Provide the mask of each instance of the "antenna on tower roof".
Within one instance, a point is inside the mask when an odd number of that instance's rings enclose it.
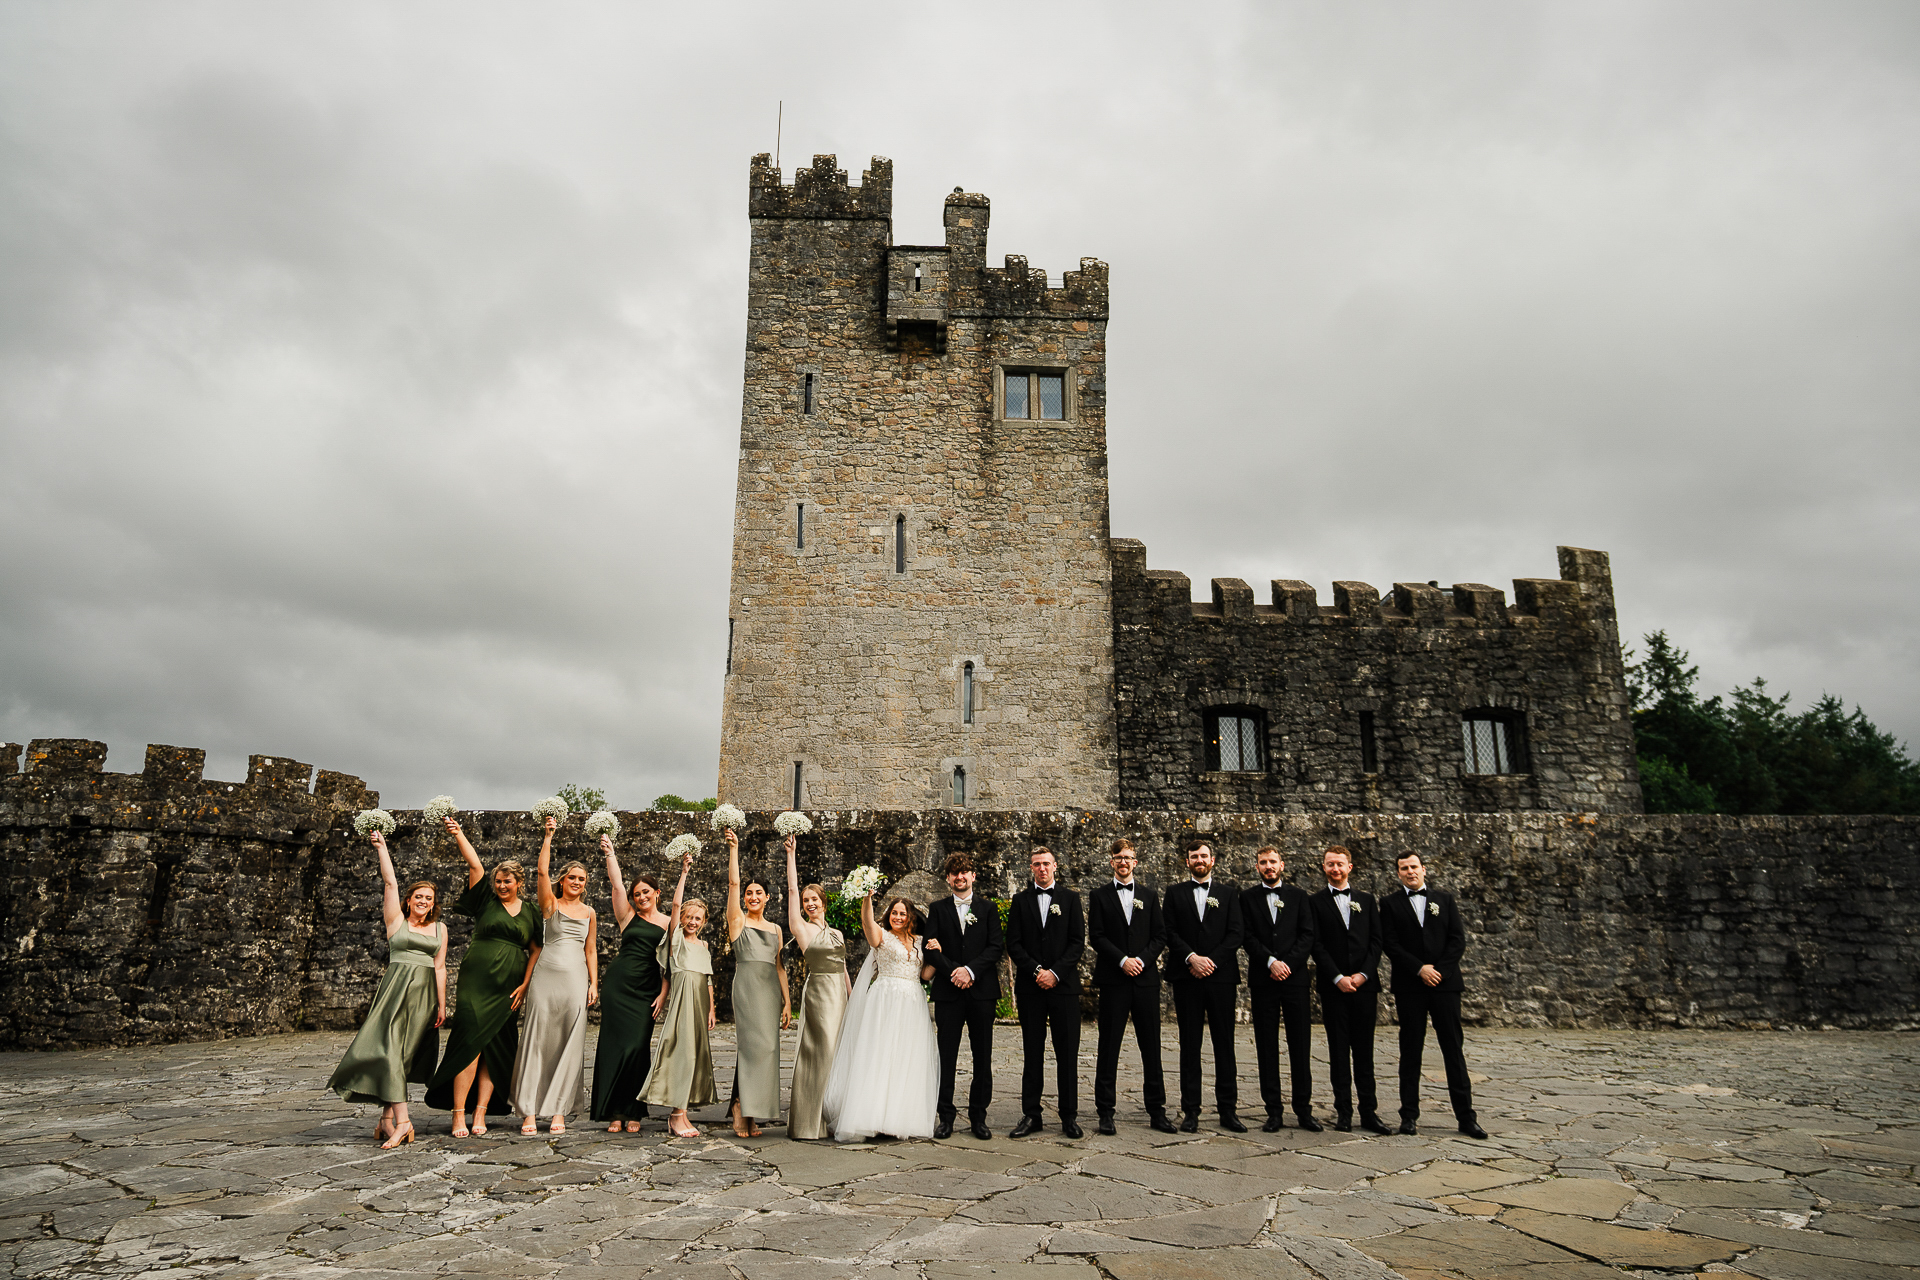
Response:
[[[776,174],[780,173],[780,151],[781,135],[783,128],[783,100],[779,100],[777,107],[777,117],[775,163]]]

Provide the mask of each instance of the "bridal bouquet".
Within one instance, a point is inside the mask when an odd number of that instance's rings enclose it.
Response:
[[[747,824],[747,819],[742,810],[731,804],[723,804],[717,806],[711,815],[710,824],[715,831],[731,828],[737,830],[743,829]]]
[[[422,825],[428,827],[439,827],[443,820],[454,815],[457,811],[457,807],[452,797],[447,795],[440,795],[427,802],[422,811]]]
[[[855,868],[844,878],[840,896],[844,902],[856,903],[879,890],[884,885],[884,878],[877,866],[863,865]]]
[[[668,860],[676,860],[698,852],[702,846],[700,840],[689,832],[674,837],[667,845],[664,852]]]
[[[774,821],[774,829],[782,836],[799,836],[807,834],[813,829],[811,821],[803,812],[787,811],[777,816]]]
[[[597,838],[603,835],[611,839],[617,839],[620,827],[617,818],[611,811],[601,810],[589,816],[584,825],[586,835]]]
[[[530,810],[530,816],[539,822],[551,816],[558,821],[564,821],[570,812],[569,805],[558,796],[552,796],[535,803]]]
[[[375,808],[358,812],[354,820],[354,829],[363,838],[375,829],[385,835],[391,835],[396,828],[396,820],[386,811]]]

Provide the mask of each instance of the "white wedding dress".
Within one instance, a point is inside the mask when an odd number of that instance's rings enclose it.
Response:
[[[923,964],[922,940],[915,938],[910,949],[889,932],[868,956],[854,985],[823,1100],[822,1117],[838,1141],[862,1141],[882,1132],[896,1137],[931,1137],[935,1126],[938,1083],[938,1050],[920,975]]]

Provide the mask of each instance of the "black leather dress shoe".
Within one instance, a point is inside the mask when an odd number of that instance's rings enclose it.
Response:
[[[1262,1126],[1262,1132],[1269,1133],[1277,1132],[1284,1128],[1283,1117],[1277,1114],[1268,1116]]]
[[[1158,1113],[1150,1117],[1150,1127],[1157,1132],[1168,1133],[1175,1133],[1179,1131],[1177,1127],[1165,1113]]]
[[[1097,1117],[1096,1132],[1102,1135],[1113,1135],[1117,1133],[1112,1113],[1102,1113]]]
[[[1198,1121],[1197,1114],[1184,1114],[1178,1128],[1178,1132],[1189,1133],[1198,1133]]]
[[[1410,1119],[1403,1119],[1398,1128],[1398,1133],[1402,1135],[1412,1136],[1417,1135],[1417,1127],[1414,1121]]]
[[[992,1134],[986,1124],[984,1117],[971,1121],[971,1133],[977,1140],[991,1140]]]
[[[1235,1114],[1224,1114],[1219,1117],[1218,1124],[1221,1129],[1236,1133],[1244,1133],[1248,1131],[1246,1126]]]
[[[1016,1139],[1024,1137],[1041,1130],[1042,1126],[1041,1122],[1031,1117],[1023,1116],[1010,1132],[1009,1136]]]
[[[1459,1132],[1470,1138],[1478,1140],[1485,1140],[1488,1136],[1485,1130],[1474,1121],[1462,1122],[1458,1127]]]
[[[1298,1117],[1298,1126],[1304,1131],[1317,1133],[1324,1131],[1324,1125],[1311,1114],[1303,1114]]]
[[[1337,1132],[1351,1132],[1353,1128],[1353,1122],[1350,1114],[1341,1114],[1336,1116],[1334,1127]]]
[[[1393,1130],[1381,1120],[1377,1114],[1369,1113],[1363,1115],[1361,1121],[1361,1127],[1369,1132],[1381,1135],[1391,1134]]]
[[[1061,1124],[1061,1130],[1064,1136],[1071,1140],[1076,1140],[1084,1137],[1084,1131],[1075,1119],[1062,1119]]]
[[[940,1118],[937,1122],[933,1136],[937,1139],[945,1139],[952,1137],[953,1127],[953,1122],[951,1118]]]

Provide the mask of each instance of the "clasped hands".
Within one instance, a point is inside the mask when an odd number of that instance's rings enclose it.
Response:
[[[974,982],[974,976],[970,968],[966,966],[956,966],[949,975],[949,980],[955,988],[963,990],[970,988]],[[932,952],[938,952],[942,950],[938,940],[929,938],[925,943],[925,950]]]

